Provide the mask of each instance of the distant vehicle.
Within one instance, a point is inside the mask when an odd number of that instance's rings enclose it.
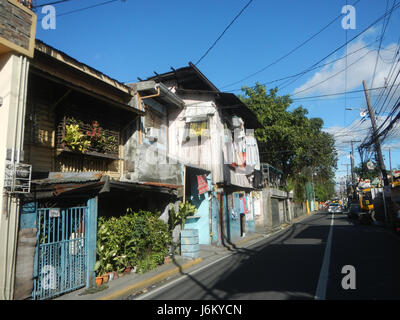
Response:
[[[328,212],[331,213],[341,213],[342,211],[342,210],[341,206],[337,203],[332,203],[329,205]]]
[[[348,214],[348,218],[353,219],[358,219],[360,215],[361,208],[360,204],[356,203],[351,203],[349,209]]]
[[[367,212],[371,212],[369,211],[374,210],[371,188],[366,188],[361,190],[359,200],[360,198],[360,204],[362,211]]]
[[[371,188],[363,188],[359,194],[359,198],[361,210],[359,217],[359,220],[361,224],[370,224],[373,222],[372,215],[374,211],[373,199],[372,194]]]

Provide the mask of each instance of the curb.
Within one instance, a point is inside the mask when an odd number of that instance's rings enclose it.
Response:
[[[202,257],[196,259],[176,268],[162,272],[151,278],[147,279],[126,287],[104,297],[98,298],[95,300],[114,300],[121,299],[122,297],[127,295],[133,291],[150,285],[154,283],[162,280],[170,276],[178,273],[183,270],[191,267],[203,261]]]

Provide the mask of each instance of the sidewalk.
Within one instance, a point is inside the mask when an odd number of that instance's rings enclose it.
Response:
[[[272,236],[278,234],[292,225],[310,216],[306,214],[293,220],[288,224],[283,225],[275,230],[270,230],[258,227],[255,233],[250,234],[238,242],[219,247],[208,245],[200,245],[199,257],[195,259],[186,258],[178,255],[172,257],[172,262],[160,266],[156,269],[143,274],[130,273],[99,287],[93,288],[83,288],[63,295],[53,299],[56,300],[122,300],[139,291],[146,292],[148,288],[158,283],[166,281],[172,278],[207,265],[216,260],[233,253],[241,248],[245,248],[264,239]]]

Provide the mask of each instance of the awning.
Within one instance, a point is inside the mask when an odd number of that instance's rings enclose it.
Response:
[[[92,194],[109,192],[113,190],[134,191],[169,194],[176,197],[181,192],[182,186],[170,184],[149,182],[125,182],[113,180],[108,176],[98,172],[50,172],[48,178],[32,180],[32,184],[31,193],[26,195],[26,200],[34,201],[41,199],[65,196],[83,196],[88,194]]]
[[[216,107],[214,103],[212,102],[199,102],[201,103],[196,103],[191,105],[187,105],[185,112],[185,115],[184,115],[186,122],[196,122],[205,121],[209,118],[207,117],[214,115],[216,111]]]

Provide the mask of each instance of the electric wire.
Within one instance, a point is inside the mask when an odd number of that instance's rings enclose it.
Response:
[[[59,17],[75,13],[90,9],[101,6],[116,2],[122,0],[109,0],[104,2],[98,3],[94,5],[89,6],[81,8],[66,12],[59,14],[57,14],[57,17]]]
[[[239,17],[247,8],[253,1],[254,0],[250,0],[241,10],[228,25],[220,35],[214,42],[206,51],[201,57],[195,64],[197,66],[208,54],[215,46],[217,43],[223,36],[226,32]]]
[[[70,0],[58,0],[60,1],[55,1],[48,3],[37,5],[33,5],[32,8],[34,9],[42,7],[49,5],[53,5],[63,3],[68,1],[72,1]]]
[[[247,76],[242,79],[221,87],[221,89],[231,86],[244,81],[264,71],[274,65],[278,63],[293,53],[306,44],[314,38],[325,30],[331,25],[335,22],[341,17],[344,15],[340,14],[331,21],[316,33],[314,34],[310,37],[284,55],[280,57],[261,69]],[[358,0],[353,3],[353,6],[355,6],[360,0]]]
[[[366,56],[372,52],[372,51],[373,50],[369,51],[363,55],[358,59],[349,65],[345,65],[347,66],[343,69],[325,79],[321,81],[302,90],[298,91],[291,95],[293,96],[297,95],[301,93],[309,90],[318,86],[335,77],[343,72],[345,72],[348,68],[357,63],[361,60]],[[347,95],[347,91],[345,91],[344,94]]]
[[[335,53],[341,49],[349,43],[353,41],[359,37],[380,21],[400,7],[400,4],[396,4],[391,10],[385,13],[374,21],[355,36],[349,40],[344,44],[338,47],[323,58],[308,68],[307,67],[306,71],[314,67],[323,61],[327,58]],[[277,90],[279,91],[285,88],[291,84],[295,82],[303,76],[300,76],[298,77],[292,81],[284,83],[284,85]]]
[[[300,75],[302,75],[322,67],[330,65],[334,63],[335,62],[345,59],[345,58],[354,54],[364,49],[369,47],[379,40],[379,38],[360,48],[349,53],[345,56],[338,58],[326,63],[322,64],[320,64],[306,71],[302,71],[298,73],[288,76],[274,80],[269,81],[261,84],[262,85],[266,85],[284,80],[291,79]],[[227,90],[228,92],[241,91],[242,89],[243,88],[239,88],[235,89]],[[257,86],[252,86],[248,88],[254,88]]]

